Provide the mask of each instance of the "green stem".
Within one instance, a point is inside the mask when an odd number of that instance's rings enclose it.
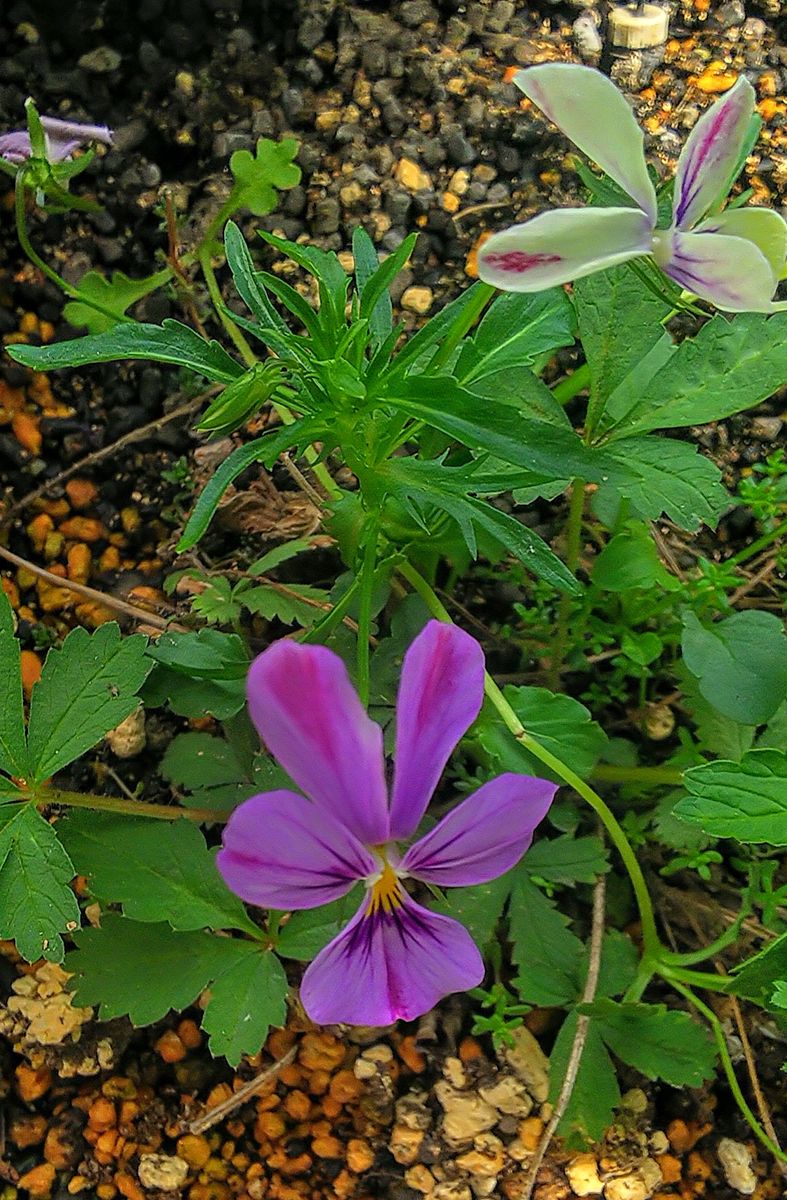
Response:
[[[438,368],[442,367],[450,358],[453,352],[478,319],[495,295],[496,289],[490,284],[480,284],[475,299],[469,304],[462,314],[462,318],[452,330],[430,363],[428,370],[430,374]]]
[[[566,565],[571,572],[575,573],[578,565],[585,498],[585,480],[577,478],[573,480],[566,530]],[[564,592],[560,598],[555,636],[549,674],[549,680],[552,690],[557,690],[560,683],[560,675],[568,643],[570,618],[572,609],[573,597]]]
[[[740,1110],[756,1137],[779,1162],[787,1162],[787,1155],[766,1133],[746,1101],[737,1078],[721,1024],[715,1013],[688,989],[675,982],[673,986],[706,1020],[711,1027],[729,1087]]]
[[[357,682],[359,695],[364,707],[368,707],[370,687],[370,664],[369,643],[370,639],[376,563],[377,559],[379,512],[373,516],[364,548],[360,573],[360,585],[357,642]]]
[[[656,928],[653,907],[643,874],[635,853],[618,821],[603,799],[568,766],[528,734],[492,677],[485,673],[485,693],[508,729],[519,743],[581,796],[598,816],[621,857],[631,880],[641,920],[645,962],[657,963],[661,952],[661,945]],[[399,572],[422,598],[432,614],[440,620],[451,623],[451,617],[430,586],[409,563],[401,563],[398,567]]]
[[[551,389],[553,396],[562,407],[590,384],[590,367],[586,362],[574,370],[571,375],[562,380]]]
[[[646,788],[664,786],[681,786],[684,772],[681,768],[665,766],[620,766],[609,764],[598,764],[591,773],[595,781],[618,785],[633,784]]]
[[[727,562],[737,565],[748,560],[760,551],[787,534],[787,519],[769,532],[764,534],[749,545],[731,557]]]
[[[666,956],[662,948],[662,956],[658,972],[667,980],[676,987],[680,983],[689,987],[700,987],[709,991],[724,993],[728,991],[730,981],[729,977],[714,973],[690,970],[674,965],[665,961]]]
[[[150,803],[121,797],[111,797],[97,796],[54,788],[41,787],[35,791],[20,793],[19,799],[23,801],[31,801],[38,807],[60,805],[155,819],[172,821],[182,818],[199,822],[209,821],[223,824],[228,818],[227,813],[209,809],[189,808]]]

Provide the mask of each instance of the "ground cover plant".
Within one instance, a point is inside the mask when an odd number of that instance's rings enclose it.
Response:
[[[301,1000],[316,1020],[376,1023],[417,1016],[451,990],[475,988],[476,1027],[502,1042],[531,1005],[565,1010],[553,1051],[553,1093],[567,1137],[600,1136],[620,1099],[614,1059],[676,1086],[696,1086],[720,1066],[754,1131],[775,1155],[785,1157],[746,1102],[710,992],[738,996],[784,1020],[787,954],[780,858],[787,843],[787,637],[775,612],[735,606],[744,558],[769,546],[784,571],[784,461],[775,454],[762,480],[747,483],[763,529],[744,555],[679,578],[664,566],[649,524],[665,515],[682,531],[712,528],[732,502],[715,465],[679,432],[754,407],[787,380],[787,315],[774,295],[787,258],[787,226],[775,213],[724,203],[756,131],[748,85],[733,88],[694,129],[674,180],[653,185],[627,105],[602,75],[564,66],[523,71],[522,86],[607,174],[584,171],[593,204],[499,232],[480,251],[480,280],[407,339],[394,323],[389,287],[412,253],[413,237],[381,262],[363,228],[354,235],[352,276],[335,255],[264,232],[266,247],[312,279],[316,305],[277,272],[263,269],[232,214],[271,211],[279,189],[297,182],[292,146],[268,143],[232,163],[234,190],[196,251],[145,286],[181,285],[189,315],[188,270],[198,264],[231,349],[183,321],[139,325],[124,314],[136,296],[128,280],[84,281],[69,294],[88,336],[46,347],[13,347],[12,358],[39,371],[128,358],[173,363],[218,387],[197,427],[210,435],[242,435],[195,500],[178,545],[187,555],[204,540],[228,487],[249,471],[282,461],[319,508],[342,567],[333,589],[278,582],[276,572],[308,559],[309,539],[285,543],[248,564],[241,578],[191,565],[171,579],[196,581],[193,631],[147,640],[106,625],[91,635],[77,629],[50,653],[25,715],[11,609],[2,609],[0,930],[29,958],[65,959],[78,1001],[145,1025],[211,988],[204,1019],[213,1052],[236,1062],[285,1019],[286,961],[308,962]],[[57,776],[141,703],[189,717],[215,716],[222,733],[180,733],[161,763],[182,804],[83,795],[58,786]],[[727,930],[698,950],[667,946],[642,861],[650,859],[662,873],[730,871],[740,887],[740,911]],[[515,585],[521,601],[494,619],[500,639],[525,663],[544,666],[538,684],[496,683],[475,640],[452,626],[453,595],[483,576]],[[26,198],[73,204],[66,185],[80,163],[28,105],[29,130],[12,141],[19,237],[27,247]],[[677,687],[686,716],[667,756],[604,731],[632,697],[651,719]],[[521,518],[525,505],[570,494],[561,555]],[[575,128],[560,104],[599,87],[610,110],[599,135]],[[82,927],[73,875],[104,908],[100,927]],[[257,657],[252,630],[260,617],[292,632]],[[243,313],[220,292],[213,261],[225,257]],[[743,953],[740,928],[755,911],[763,932],[759,950]],[[573,349],[575,366],[549,385],[544,380],[557,352]],[[465,749],[425,818],[427,806],[458,739]],[[389,810],[383,782],[382,742],[397,758]],[[588,573],[577,571],[584,526],[598,547]],[[353,977],[363,1006],[325,975]],[[698,968],[726,954],[727,973]],[[249,714],[273,757],[260,751]],[[587,657],[608,655],[597,673]]]

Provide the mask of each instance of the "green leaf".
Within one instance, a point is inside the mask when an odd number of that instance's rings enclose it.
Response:
[[[428,352],[448,337],[465,319],[466,310],[473,307],[478,301],[479,293],[493,294],[493,289],[480,281],[476,281],[472,286],[461,292],[459,296],[427,321],[417,333],[406,341],[386,372],[386,384],[392,384],[395,380],[398,384],[405,378],[409,370],[421,361],[422,366],[428,361]]]
[[[76,1005],[97,1007],[100,1019],[105,1020],[127,1015],[135,1026],[143,1026],[163,1018],[172,1009],[179,1011],[191,1005],[213,979],[234,965],[249,944],[200,932],[176,932],[167,924],[142,924],[110,912],[102,914],[100,928],[83,928],[73,935],[78,948],[66,957],[66,970],[74,976],[69,985],[73,989]]]
[[[184,805],[229,812],[245,799],[260,790],[241,762],[232,745],[223,738],[200,732],[191,731],[178,735],[169,743],[160,767],[161,774],[177,788],[192,794],[183,799]]]
[[[237,429],[263,408],[272,398],[284,380],[286,370],[279,359],[270,358],[265,363],[257,363],[227,386],[209,405],[198,421],[196,428],[214,435],[230,433]]]
[[[224,1056],[232,1066],[237,1066],[243,1056],[257,1054],[264,1044],[271,1026],[283,1026],[286,1020],[288,983],[281,963],[271,951],[244,943],[234,943],[238,948],[236,961],[214,979],[210,987],[210,996],[201,1024],[208,1034],[211,1054]]]
[[[558,755],[579,775],[585,778],[591,773],[607,742],[605,733],[582,704],[567,695],[552,693],[548,689],[536,687],[516,687],[509,685],[504,688],[504,696],[524,726],[545,748]],[[517,772],[560,780],[514,739],[491,710],[484,709],[476,728],[482,746],[500,770]]]
[[[606,591],[623,592],[633,589],[649,590],[653,588],[670,589],[674,588],[674,581],[661,563],[654,541],[646,525],[639,521],[630,521],[612,537],[593,563],[592,578],[593,585]]]
[[[475,382],[495,377],[514,368],[530,368],[540,357],[574,343],[574,315],[570,300],[561,287],[535,293],[511,293],[498,296],[486,312],[473,337],[465,341],[455,369],[458,382],[472,390]]]
[[[301,177],[301,170],[294,162],[299,147],[296,139],[284,138],[277,142],[266,138],[259,138],[254,155],[247,149],[235,150],[230,159],[230,169],[235,181],[232,195],[235,209],[245,208],[258,216],[263,216],[274,210],[278,203],[277,190],[288,189],[297,185]]]
[[[573,293],[577,314],[580,336],[590,370],[591,380],[588,413],[588,425],[592,430],[597,425],[607,398],[663,336],[662,320],[669,314],[669,306],[643,287],[642,282],[627,263],[576,281]]]
[[[239,294],[263,328],[271,327],[286,339],[293,337],[286,323],[272,304],[259,279],[259,274],[255,267],[246,241],[238,226],[230,220],[224,230],[224,244],[227,261],[232,273],[234,282]]]
[[[770,719],[787,696],[787,639],[781,619],[774,614],[746,609],[708,627],[703,626],[692,611],[684,611],[682,647],[685,665],[698,680],[701,694],[724,715],[742,724],[757,725]]]
[[[130,306],[162,285],[172,276],[169,268],[142,279],[131,279],[121,271],[114,271],[110,280],[96,270],[88,271],[81,279],[78,286],[80,295],[94,301],[110,313],[114,314],[115,319],[81,300],[72,300],[64,306],[63,315],[74,327],[87,327],[90,334],[101,334],[123,321]]]
[[[675,1087],[699,1087],[704,1081],[713,1077],[716,1064],[716,1048],[709,1030],[687,1013],[669,1010],[662,1004],[620,1003],[608,998],[599,998],[591,1004],[578,1006],[578,1011],[591,1017],[606,1045],[616,1056],[652,1080],[660,1079]]]
[[[638,402],[643,391],[658,371],[662,369],[676,351],[676,345],[670,334],[665,332],[646,354],[637,362],[609,395],[606,399],[601,420],[602,426],[610,426],[620,417],[624,417]],[[621,435],[625,426],[621,426]]]
[[[680,819],[676,812],[677,807],[686,794],[681,788],[670,791],[657,802],[653,812],[652,823],[653,834],[663,845],[683,853],[706,848],[709,840],[702,831]]]
[[[768,318],[764,314],[748,313],[730,317],[719,314],[706,323],[695,337],[685,339],[666,363],[650,380],[631,409],[616,420],[613,437],[657,429],[706,424],[751,408],[775,392],[787,379],[787,356],[784,349],[787,338],[787,313],[779,313]]]
[[[358,909],[363,899],[363,887],[357,884],[344,897],[316,908],[293,912],[282,927],[276,942],[276,951],[283,957],[303,961],[310,961],[339,933]]]
[[[772,1006],[783,1009],[787,1009],[787,981],[777,981],[774,992],[771,998],[771,1002]]]
[[[676,673],[682,696],[683,706],[690,714],[696,726],[696,734],[702,748],[714,754],[737,761],[753,746],[756,726],[740,723],[724,715],[700,693],[699,680],[686,669],[685,664],[680,664]],[[787,743],[782,747],[764,740],[762,748],[770,746],[787,749]]]
[[[29,803],[18,808],[0,831],[0,938],[15,940],[19,953],[30,962],[42,956],[51,961],[61,962],[64,954],[62,932],[78,927],[80,918],[77,901],[69,885],[76,873],[52,826]]]
[[[417,240],[417,234],[410,234],[393,253],[380,262],[371,239],[361,225],[353,231],[353,252],[355,263],[357,288],[360,298],[360,318],[369,320],[373,346],[379,346],[391,332],[393,327],[392,306],[389,290],[394,280],[409,260]]]
[[[124,322],[103,333],[38,347],[17,345],[6,349],[14,360],[33,369],[45,371],[94,363],[133,359],[173,363],[190,369],[211,380],[229,384],[243,373],[244,368],[229,356],[217,342],[206,340],[189,327],[173,320],[165,320],[162,326],[132,322]]]
[[[186,819],[161,822],[121,815],[77,811],[64,820],[59,827],[64,842],[78,873],[88,877],[92,893],[103,902],[122,903],[126,917],[141,922],[167,922],[177,930],[216,929],[239,929],[258,937],[260,931],[249,918],[241,901],[229,890],[216,869],[214,852],[208,850],[204,837],[197,825]]]
[[[693,532],[702,522],[714,528],[720,515],[729,505],[730,499],[721,482],[721,475],[715,464],[703,457],[693,445],[661,437],[634,437],[612,443],[605,447],[605,468],[595,503],[604,502],[612,493],[618,505],[623,498],[628,503],[629,511],[646,520],[656,520],[664,514],[682,528]]]
[[[733,970],[729,989],[733,994],[753,1001],[763,1006],[768,1004],[774,984],[781,985],[781,981],[787,978],[787,932],[770,943],[758,953]]]
[[[13,612],[9,601],[4,591],[0,588],[0,770],[12,776],[24,778],[28,770],[28,757],[25,737],[22,687],[19,644],[15,636]]]
[[[541,1006],[565,1005],[575,1000],[581,987],[580,970],[584,952],[583,942],[568,929],[568,920],[542,892],[518,869],[509,904],[509,922],[513,961],[519,970],[515,981],[518,993],[524,1001]]]
[[[588,1142],[599,1141],[612,1123],[614,1112],[621,1098],[615,1070],[595,1022],[591,1020],[587,1028],[587,1033],[576,1079],[568,1104],[557,1131],[568,1148],[584,1147]],[[554,1105],[558,1099],[566,1074],[577,1029],[578,1014],[572,1011],[566,1018],[557,1036],[550,1058],[550,1103]]]
[[[552,839],[541,838],[531,846],[523,858],[520,869],[525,870],[528,874],[556,884],[594,883],[598,875],[609,871],[608,855],[600,838],[594,835],[575,837],[569,833]]]
[[[249,665],[248,651],[239,635],[204,629],[194,633],[165,633],[158,640],[147,647],[147,656],[157,662],[190,677],[214,680],[225,682],[245,678]]]
[[[739,762],[719,760],[689,769],[684,775],[684,785],[689,795],[677,804],[674,811],[681,820],[697,825],[706,833],[714,837],[734,838],[743,843],[764,843],[776,846],[787,845],[787,753],[774,750],[749,750]]]
[[[140,635],[122,636],[116,623],[107,623],[90,635],[82,628],[71,630],[60,648],[49,650],[41,675],[32,692],[28,733],[29,769],[35,782],[42,782],[90,749],[110,730],[114,728],[138,706],[137,694],[150,670],[150,662],[145,653],[147,639]]]
[[[640,956],[637,948],[628,936],[616,930],[605,932],[602,943],[602,953],[596,993],[598,997],[619,995],[626,991],[635,979],[640,960]],[[580,969],[580,978],[586,980],[589,964],[589,947],[587,947],[585,957]]]
[[[236,598],[250,612],[270,621],[275,619],[286,625],[297,625],[304,629],[309,628],[326,613],[325,607],[329,602],[329,593],[324,589],[302,584],[287,584],[285,590],[266,584],[255,587],[248,587],[235,593]],[[199,610],[195,603],[195,611]]]
[[[493,941],[508,898],[514,875],[509,872],[487,883],[451,889],[446,893],[444,898],[430,905],[434,910],[457,920],[468,929],[481,952],[485,952]]]
[[[295,538],[275,547],[253,562],[247,569],[248,575],[257,576],[269,572],[300,554],[313,549],[313,542],[308,538]]]

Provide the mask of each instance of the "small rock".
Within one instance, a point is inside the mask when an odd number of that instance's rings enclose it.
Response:
[[[601,54],[603,44],[599,31],[595,13],[585,11],[573,22],[572,31],[575,44],[581,57],[586,60],[592,60]]]
[[[401,301],[402,307],[408,311],[421,315],[427,314],[433,304],[434,296],[432,289],[427,287],[413,286],[406,289],[402,296]]]
[[[726,1181],[731,1188],[744,1195],[752,1195],[757,1187],[757,1180],[752,1167],[752,1161],[750,1152],[747,1146],[730,1138],[722,1138],[718,1146],[718,1157],[724,1171]]]
[[[311,225],[313,232],[317,234],[328,234],[337,232],[340,226],[341,212],[339,201],[334,197],[325,197],[315,202]]]
[[[406,158],[402,158],[397,165],[395,173],[395,179],[411,192],[431,189],[432,183],[430,175],[413,160]]]
[[[579,1197],[595,1195],[601,1195],[603,1188],[603,1184],[598,1174],[598,1166],[595,1155],[588,1153],[578,1155],[566,1168],[566,1174],[574,1194]]]
[[[178,1156],[171,1156],[159,1154],[143,1154],[140,1158],[138,1173],[139,1180],[143,1187],[154,1190],[171,1191],[176,1191],[181,1189],[185,1183],[188,1175],[189,1167],[188,1163]]]
[[[476,1136],[489,1130],[497,1123],[499,1116],[498,1111],[479,1096],[472,1093],[458,1092],[442,1079],[435,1086],[435,1094],[444,1111],[443,1124],[443,1133],[446,1140],[453,1148],[459,1148],[472,1141]]]
[[[538,1103],[543,1103],[547,1100],[549,1091],[549,1061],[532,1033],[523,1025],[513,1031],[514,1044],[502,1051],[503,1056],[518,1078],[522,1080],[529,1092]]]
[[[603,1190],[604,1200],[648,1200],[662,1184],[662,1175],[657,1163],[651,1159],[645,1159],[629,1172],[618,1176],[607,1181]]]
[[[777,440],[784,424],[783,419],[779,417],[761,417],[753,417],[751,424],[751,431],[753,436],[763,441],[771,442]]]
[[[513,1076],[507,1076],[503,1075],[490,1086],[479,1088],[479,1093],[483,1099],[504,1114],[520,1117],[525,1117],[529,1115],[533,1107],[533,1100],[522,1082]]]
[[[118,68],[122,60],[121,54],[111,47],[101,46],[84,54],[78,60],[78,66],[84,70],[96,74],[104,74],[113,72]]]
[[[727,2],[720,5],[710,17],[709,24],[721,29],[728,29],[742,24],[746,19],[746,13],[743,0],[727,0]]]
[[[144,709],[140,706],[114,728],[105,735],[105,739],[111,750],[116,757],[127,759],[135,757],[145,749],[147,742]]]

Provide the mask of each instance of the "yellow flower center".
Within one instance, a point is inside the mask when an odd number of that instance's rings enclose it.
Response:
[[[400,881],[395,871],[387,861],[383,859],[381,875],[371,886],[368,905],[365,916],[369,917],[377,913],[381,910],[388,915],[403,904],[404,896]]]

